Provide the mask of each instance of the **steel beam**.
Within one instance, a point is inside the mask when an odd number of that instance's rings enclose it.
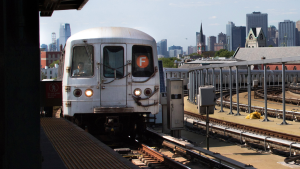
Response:
[[[239,112],[239,92],[238,77],[238,66],[236,66],[236,82],[237,86],[236,84],[236,89],[237,103],[236,101],[237,105],[237,113],[234,115],[237,116],[241,115]]]
[[[224,112],[223,109],[223,92],[222,87],[223,89],[222,85],[223,77],[222,73],[222,69],[220,66],[220,94],[221,104],[221,108],[219,112]]]
[[[265,104],[264,115],[265,116],[263,121],[261,122],[266,122],[270,121],[267,117],[267,82],[266,78],[267,80],[267,75],[266,70],[267,72],[266,68],[266,64],[262,65],[264,66],[264,100]]]
[[[248,113],[251,113],[251,65],[248,65],[248,79],[247,83],[248,93]]]
[[[230,111],[228,115],[233,115],[234,113],[232,111],[232,67],[229,67],[230,71],[229,69],[229,77],[230,75],[229,80],[230,94]]]
[[[285,110],[286,112],[285,107],[285,63],[282,63],[282,99],[283,113],[283,123],[282,121],[281,125],[285,125],[289,124],[285,121]]]

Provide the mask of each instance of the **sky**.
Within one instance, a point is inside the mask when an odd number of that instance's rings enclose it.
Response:
[[[234,22],[236,26],[246,26],[246,14],[254,12],[268,13],[268,26],[273,25],[278,29],[278,23],[288,19],[295,22],[300,20],[300,0],[209,0],[120,0],[89,0],[82,10],[76,10],[54,11],[51,17],[40,17],[40,44],[51,44],[51,33],[55,31],[57,39],[59,36],[59,25],[62,23],[69,23],[71,28],[71,35],[86,29],[97,27],[127,27],[137,29],[146,33],[153,37],[157,42],[163,39],[167,39],[167,46],[182,46],[185,52],[188,46],[196,46],[196,32],[199,32],[201,21],[203,28],[203,32],[206,37],[211,36],[216,36],[221,32],[226,33],[226,24],[230,21]]]

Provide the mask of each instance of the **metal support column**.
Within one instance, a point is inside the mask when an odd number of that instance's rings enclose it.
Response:
[[[266,68],[266,64],[262,65],[264,66],[264,97],[265,107],[264,114],[265,118],[264,119],[262,122],[266,122],[270,121],[267,117],[267,79],[266,81],[267,77],[267,73],[265,72],[267,72]]]
[[[204,70],[202,68],[201,73],[201,85],[204,86]]]
[[[236,89],[237,103],[236,101],[237,105],[237,113],[234,115],[237,116],[241,115],[239,112],[239,92],[238,77],[238,66],[236,66],[236,82],[237,86],[236,84]]]
[[[222,73],[222,69],[220,66],[220,103],[221,107],[220,112],[224,112],[223,109],[223,92],[222,90],[223,86],[222,88],[223,83],[222,85],[223,77]]]
[[[188,99],[191,103],[191,90],[192,92],[191,87],[191,81],[192,77],[191,79],[192,75],[191,77],[191,72],[188,72],[189,76],[189,92]],[[165,82],[165,84],[166,84],[166,83]]]
[[[246,82],[246,77],[244,73],[243,78],[244,76],[243,80],[244,84],[244,88],[246,88],[245,83],[246,85],[245,80]]]
[[[195,73],[193,70],[192,75],[192,95],[191,99],[192,103],[194,103],[194,99],[195,99],[194,95],[195,91]]]
[[[208,76],[208,67],[206,70],[206,85],[209,85]]]
[[[229,67],[229,81],[230,95],[230,111],[228,115],[230,115],[234,114],[232,111],[232,67]]]
[[[248,65],[248,79],[247,83],[248,93],[248,113],[251,113],[251,65]]]
[[[286,112],[285,107],[285,63],[282,63],[282,98],[283,112],[283,123],[282,121],[281,125],[285,125],[289,124],[285,121],[285,110]]]

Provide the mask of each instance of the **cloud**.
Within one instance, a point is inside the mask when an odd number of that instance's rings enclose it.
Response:
[[[212,23],[214,24],[210,24],[208,25],[214,26],[221,25],[218,23]]]
[[[178,3],[169,3],[170,6],[179,7],[199,7],[208,6],[219,5],[222,3],[220,2],[180,2]]]
[[[215,16],[211,16],[213,17],[209,17],[209,19],[216,19],[218,17]]]
[[[280,14],[286,15],[290,15],[297,14],[297,12],[283,12]]]

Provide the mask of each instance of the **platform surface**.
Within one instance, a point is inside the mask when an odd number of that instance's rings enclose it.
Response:
[[[277,155],[269,154],[262,154],[257,152],[253,150],[249,150],[246,148],[241,148],[240,146],[229,143],[219,141],[215,139],[210,139],[210,151],[217,152],[225,156],[246,164],[252,164],[255,168],[268,169],[272,169],[276,168],[285,169],[290,168],[292,166],[282,165],[285,158],[281,156]],[[296,135],[300,135],[300,122],[287,121],[290,125],[284,125],[286,126],[279,125],[283,120],[269,117],[270,122],[261,122],[262,119],[244,119],[248,113],[240,112],[243,115],[241,116],[226,115],[229,113],[229,109],[223,108],[224,112],[220,113],[220,107],[216,105],[216,109],[214,113],[209,115],[210,117],[247,125],[252,126],[263,128]],[[199,143],[199,147],[206,148],[206,140],[205,136],[200,135],[186,131],[182,131],[182,137],[193,141]],[[189,102],[185,96],[184,101],[184,110],[198,114],[197,106]],[[245,96],[246,93],[241,93],[240,98]],[[294,165],[293,167],[298,168],[299,166]],[[236,110],[233,110],[233,113],[236,113]],[[274,103],[281,104],[276,102]],[[253,103],[253,97],[252,100]]]
[[[214,113],[215,114],[211,114],[210,117],[228,121],[242,124],[266,129],[296,135],[300,135],[300,122],[297,122],[286,120],[286,122],[291,125],[278,125],[282,123],[283,119],[279,119],[270,117],[267,118],[271,121],[269,122],[260,122],[264,119],[245,119],[245,117],[249,114],[244,112],[240,111],[241,116],[227,115],[230,111],[231,110],[224,107],[223,108],[224,112],[219,112],[220,110],[220,106],[216,106],[217,111],[216,109]],[[184,110],[189,112],[198,113],[197,105],[195,105],[191,103],[187,100],[187,97],[185,97],[184,102]],[[251,102],[252,106],[259,106],[264,107],[264,100],[262,99],[254,99],[252,96]],[[247,92],[243,93],[240,93],[239,97],[240,103],[241,104],[247,104],[248,102],[247,96]],[[277,106],[279,110],[280,105],[282,110],[282,103],[277,102],[273,102],[268,100],[268,108],[275,108],[273,107]],[[300,108],[299,106],[290,104],[286,104],[286,108],[287,110]],[[233,101],[236,101],[236,95],[233,95]],[[236,114],[236,110],[233,110],[233,113]]]
[[[114,169],[127,168],[139,168],[124,158],[119,154],[103,143],[98,140],[94,137],[80,128],[74,124],[64,119],[60,118],[41,118],[41,126],[45,133],[47,137],[67,168],[105,168]]]

